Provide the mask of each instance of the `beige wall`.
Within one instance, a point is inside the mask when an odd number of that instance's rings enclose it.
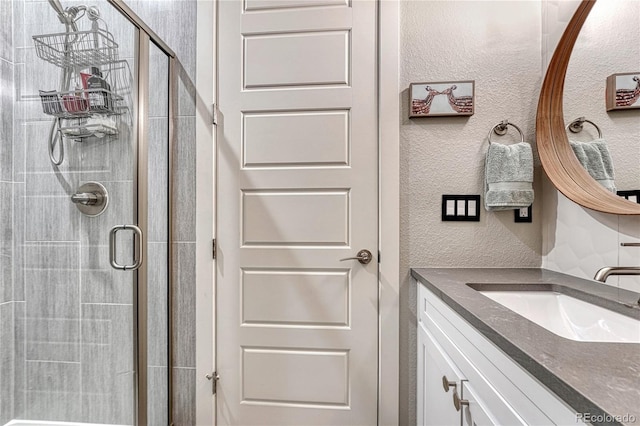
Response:
[[[400,86],[403,90],[400,133],[401,141],[401,271],[408,274],[409,267],[539,267],[541,263],[541,231],[540,196],[534,204],[534,223],[515,224],[512,211],[489,213],[482,209],[480,222],[441,222],[441,194],[481,194],[483,199],[484,160],[487,147],[487,135],[492,126],[504,119],[509,119],[524,131],[526,141],[533,142],[537,101],[541,80],[541,7],[538,1],[401,1],[401,59]],[[408,86],[413,82],[468,80],[476,81],[476,111],[472,117],[455,117],[408,119]],[[415,424],[415,290],[406,274],[401,287],[400,367],[401,371],[400,400],[401,425]],[[491,140],[509,143],[516,137],[503,136]],[[535,188],[539,196],[540,171],[537,167]]]

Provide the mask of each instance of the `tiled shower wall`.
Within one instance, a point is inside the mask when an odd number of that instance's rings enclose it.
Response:
[[[57,174],[52,171],[46,147],[51,120],[42,114],[36,95],[38,89],[54,89],[58,84],[58,71],[36,58],[32,46],[31,35],[60,31],[61,25],[45,0],[0,0],[0,89],[2,126],[0,138],[0,425],[13,418],[39,419],[104,423],[126,423],[132,411],[131,372],[131,275],[113,271],[108,264],[106,234],[114,220],[126,220],[132,209],[131,165],[132,153],[128,135],[121,135],[117,144],[101,141],[88,144],[65,142],[67,159]],[[173,373],[175,387],[174,420],[175,425],[194,425],[195,407],[195,108],[193,91],[195,75],[195,1],[163,0],[142,0],[127,2],[176,52],[180,62],[179,97],[174,163],[175,224],[174,229],[174,337],[175,353]],[[68,199],[79,183],[89,180],[103,182],[116,202],[99,218],[80,216]],[[130,58],[133,54],[133,33],[124,25],[118,27],[113,9],[103,1],[96,1],[122,48],[121,57]],[[150,399],[162,405],[164,382],[150,387]],[[166,270],[166,263],[153,264],[154,256],[148,256],[150,272]],[[149,253],[166,251],[162,244],[154,244]],[[88,3],[62,0],[63,6]],[[161,416],[149,424],[166,424]],[[125,372],[115,375],[108,371]]]
[[[14,72],[12,3],[3,1],[0,4],[0,186],[0,396],[0,425],[13,417],[14,402],[13,397],[14,393],[13,366],[15,341],[14,312],[15,308],[13,282],[13,261],[14,257],[12,224],[13,220],[12,196],[13,192],[12,142],[13,136],[14,78]]]
[[[108,231],[114,224],[133,222],[133,154],[131,128],[124,126],[117,138],[90,138],[80,142],[64,139],[65,155],[63,164],[54,170],[49,160],[47,146],[52,120],[43,114],[37,95],[38,90],[60,90],[60,70],[36,57],[31,36],[59,32],[63,29],[47,1],[14,1],[16,77],[16,107],[14,147],[14,225],[15,245],[23,259],[13,261],[19,274],[14,274],[15,287],[24,289],[16,294],[16,324],[14,419],[70,421],[127,424],[133,416],[133,362],[132,355],[133,273],[111,270],[108,259]],[[81,215],[68,198],[85,181],[99,181],[107,188],[110,198],[109,206],[103,215],[93,218]],[[98,2],[102,14],[119,40],[121,57],[129,58],[133,55],[134,33],[125,20]]]

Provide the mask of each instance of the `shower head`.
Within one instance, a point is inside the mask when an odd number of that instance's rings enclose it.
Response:
[[[59,0],[48,0],[51,6],[56,12],[60,21],[64,24],[68,24],[69,23],[69,19],[66,13]]]

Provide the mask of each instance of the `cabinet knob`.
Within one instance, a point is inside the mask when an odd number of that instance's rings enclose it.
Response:
[[[457,391],[454,391],[453,396],[453,402],[454,406],[456,409],[456,411],[460,411],[461,407],[463,406],[467,406],[469,405],[469,401],[465,399],[461,399],[458,395]]]
[[[443,374],[442,381],[443,386],[445,393],[446,391],[447,393],[452,386],[455,390],[457,386],[457,385],[455,381],[449,381],[445,374],[444,376]]]

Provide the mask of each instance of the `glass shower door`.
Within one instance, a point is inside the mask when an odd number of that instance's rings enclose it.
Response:
[[[100,14],[95,21],[79,19],[77,34],[66,35],[55,10],[45,2],[24,2],[22,37],[17,38],[23,66],[16,68],[16,79],[23,83],[18,89],[16,121],[18,149],[13,152],[16,181],[13,194],[14,218],[13,239],[16,250],[13,288],[15,319],[12,396],[12,418],[47,426],[56,422],[118,425],[169,424],[169,255],[170,251],[169,202],[170,108],[169,57],[152,43],[146,33],[105,0],[89,2]],[[94,22],[105,32],[111,51],[109,60],[74,63],[47,61],[32,35],[43,36],[40,40],[53,41],[44,36],[59,34],[62,49],[84,41],[80,32],[94,30]],[[104,47],[93,37],[87,48]],[[71,51],[63,50],[62,61],[73,59]],[[98,86],[88,86],[89,77]],[[62,1],[63,6],[78,5]]]
[[[106,1],[96,1],[85,7],[85,16],[76,21],[77,28],[66,31],[59,19],[60,13],[45,2],[25,2],[21,53],[24,66],[17,69],[21,74],[19,127],[23,130],[24,153],[14,153],[21,183],[15,193],[16,223],[15,243],[22,257],[17,284],[22,289],[20,309],[16,310],[15,397],[14,417],[47,425],[53,421],[126,425],[135,424],[135,295],[138,273],[132,269],[115,270],[110,263],[111,248],[115,248],[115,260],[122,265],[134,264],[134,237],[130,231],[117,232],[114,246],[110,247],[110,230],[116,225],[137,224],[137,167],[136,28]]]

